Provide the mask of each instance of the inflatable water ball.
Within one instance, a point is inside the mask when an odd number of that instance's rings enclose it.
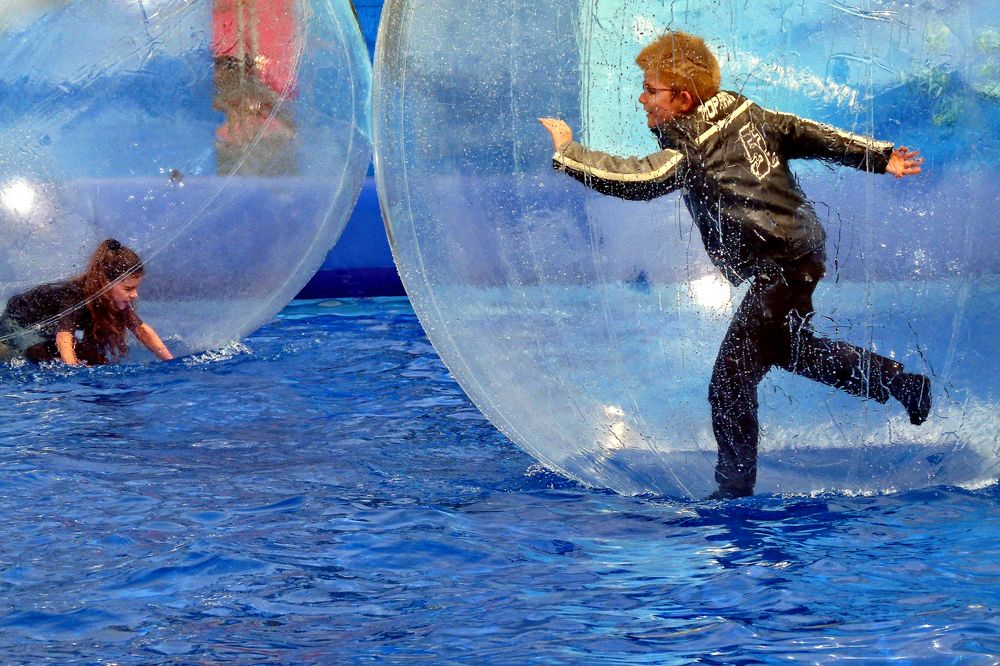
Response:
[[[100,242],[111,237],[139,252],[145,268],[138,310],[178,355],[218,347],[250,333],[287,303],[310,278],[340,234],[360,190],[370,159],[369,116],[371,66],[360,31],[348,0],[43,0],[5,6],[0,15],[0,303],[33,286],[77,275]],[[132,345],[132,358],[142,358],[140,345]]]
[[[546,466],[585,483],[624,492],[700,498],[713,491],[717,453],[707,392],[718,348],[747,286],[732,287],[709,260],[699,233],[677,192],[642,203],[594,193],[552,167],[552,143],[537,119],[552,116],[565,119],[585,145],[617,155],[647,155],[658,149],[637,99],[644,84],[636,53],[668,28],[703,36],[721,64],[723,89],[742,93],[760,105],[922,151],[924,173],[899,180],[817,161],[794,161],[793,169],[827,232],[826,274],[815,295],[815,332],[877,352],[931,378],[933,407],[926,423],[915,427],[900,403],[864,400],[774,367],[758,388],[761,431],[757,493],[878,492],[940,484],[987,485],[1000,473],[997,436],[1000,360],[996,339],[1000,309],[1000,234],[996,233],[1000,88],[1000,24],[988,2],[928,3],[883,2],[866,11],[839,3],[664,3],[652,0],[512,3],[498,0],[393,0],[386,5],[376,53],[373,118],[377,179],[397,264],[414,307],[436,349],[473,401],[497,427]]]

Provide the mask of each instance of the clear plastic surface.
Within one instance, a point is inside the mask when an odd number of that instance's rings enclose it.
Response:
[[[551,168],[552,144],[537,118],[551,115],[566,119],[584,144],[618,155],[644,155],[658,150],[638,101],[643,74],[633,62],[640,48],[668,28],[704,36],[722,64],[722,88],[742,92],[761,105],[921,150],[925,173],[902,180],[814,162],[794,162],[795,172],[827,231],[827,275],[816,292],[814,327],[822,334],[873,349],[933,379],[933,408],[928,422],[913,427],[900,403],[863,400],[773,368],[759,388],[761,428],[758,492],[879,491],[940,484],[982,485],[998,478],[998,335],[1000,238],[995,229],[1000,83],[1000,30],[992,3],[972,0],[956,3],[750,3],[625,1],[392,0],[385,6],[376,54],[373,118],[377,177],[395,259],[416,311],[438,352],[474,402],[509,437],[547,466],[586,483],[623,492],[700,497],[714,489],[716,450],[707,395],[714,357],[745,288],[730,288],[709,261],[696,228],[677,193],[644,204],[601,196]]]
[[[370,59],[348,0],[82,0],[4,4],[0,17],[0,302],[41,283],[63,280],[81,272],[90,254],[103,239],[111,237],[138,251],[146,267],[137,310],[177,355],[214,348],[244,336],[274,315],[308,281],[338,237],[354,205],[370,161]],[[141,345],[133,344],[130,359],[143,358]]]

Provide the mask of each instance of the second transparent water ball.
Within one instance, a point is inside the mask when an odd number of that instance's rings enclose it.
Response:
[[[755,3],[753,9],[711,3],[605,2],[600,3],[398,0],[386,5],[376,58],[374,119],[377,175],[397,265],[420,319],[443,359],[479,408],[507,435],[546,465],[588,484],[625,492],[700,497],[714,490],[715,445],[707,389],[717,351],[745,287],[731,289],[708,259],[697,229],[677,193],[645,203],[600,196],[551,169],[552,146],[537,118],[565,117],[585,145],[619,155],[645,155],[657,150],[638,101],[643,75],[633,60],[640,49],[668,27],[704,36],[721,63],[724,89],[742,92],[759,104],[923,151],[925,174],[902,181],[816,162],[797,162],[794,170],[827,232],[827,276],[816,293],[813,326],[821,334],[876,351],[932,378],[934,407],[927,423],[914,427],[898,402],[879,405],[773,368],[758,389],[762,430],[757,492],[878,491],[934,485],[991,483],[1000,475],[997,406],[1000,390],[996,337],[1000,299],[1000,235],[995,234],[997,130],[1000,125],[1000,29],[989,4],[971,1],[945,6],[886,3],[878,12],[852,11],[830,4]]]

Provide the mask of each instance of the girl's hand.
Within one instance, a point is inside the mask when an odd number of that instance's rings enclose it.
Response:
[[[573,140],[573,133],[571,128],[564,121],[554,118],[540,118],[539,121],[542,125],[549,133],[552,139],[554,150],[558,152]]]
[[[921,173],[921,166],[924,160],[919,156],[919,151],[916,150],[910,151],[907,147],[903,146],[894,150],[887,165],[886,172],[894,175],[898,178]]]
[[[55,340],[57,350],[62,361],[68,365],[76,365],[80,364],[75,352],[76,337],[72,331],[58,331]]]

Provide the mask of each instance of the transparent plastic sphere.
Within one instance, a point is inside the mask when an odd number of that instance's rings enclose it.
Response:
[[[102,239],[113,238],[137,251],[145,265],[137,311],[178,355],[217,347],[246,336],[282,308],[311,277],[339,236],[357,198],[370,161],[370,59],[348,0],[82,0],[71,2],[44,0],[8,6],[0,14],[0,303],[38,284],[63,280],[80,273]],[[129,359],[143,358],[142,345],[132,344]]]
[[[616,155],[646,155],[659,150],[638,100],[644,76],[634,61],[639,50],[668,28],[703,36],[721,63],[723,89],[739,91],[760,105],[920,150],[926,159],[922,174],[899,180],[815,161],[793,161],[793,169],[827,232],[827,273],[814,296],[816,332],[889,356],[932,380],[933,409],[924,425],[913,426],[900,403],[861,399],[773,367],[758,388],[761,431],[757,492],[876,492],[941,484],[984,485],[1000,476],[998,314],[1000,310],[1000,235],[995,231],[1000,117],[1000,29],[991,2],[876,3],[864,11],[836,3],[598,2],[466,0],[394,0],[385,7],[376,55],[373,116],[376,172],[394,255],[411,300],[436,349],[473,401],[498,428],[545,465],[581,482],[622,492],[701,497],[715,489],[716,447],[708,398],[710,376],[723,336],[747,287],[730,287],[710,261],[679,192],[641,203],[600,195],[552,168],[552,142],[537,120],[547,116],[565,118],[583,144]]]

